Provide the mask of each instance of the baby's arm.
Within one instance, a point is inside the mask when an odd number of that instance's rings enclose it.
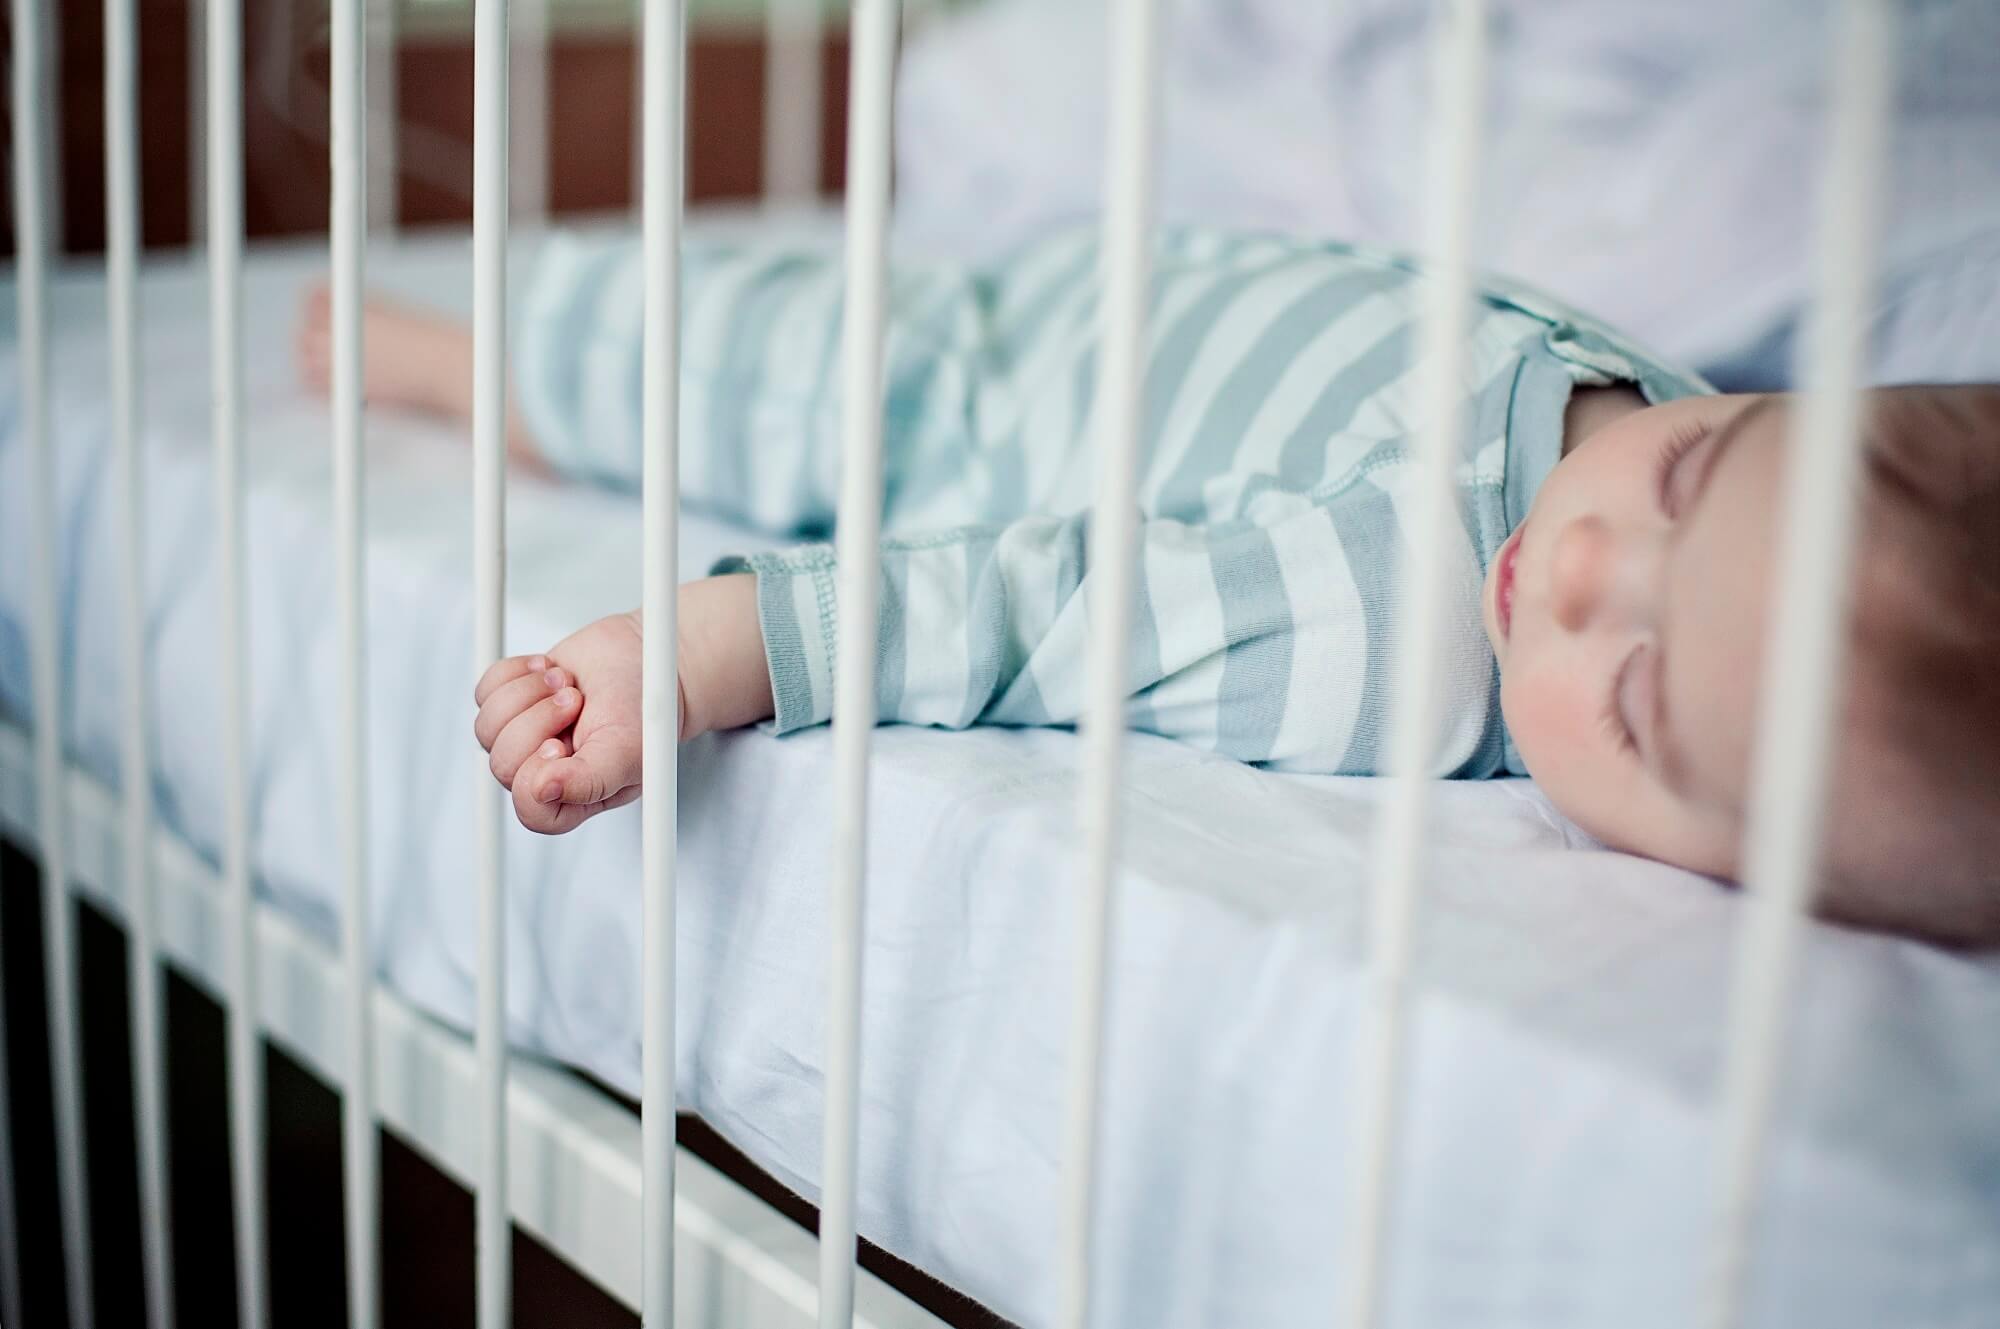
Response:
[[[503,658],[488,669],[475,688],[475,734],[488,753],[493,776],[512,792],[517,817],[528,829],[549,834],[566,832],[597,814],[640,797],[642,620],[635,611],[590,623],[543,654]],[[754,577],[726,575],[682,586],[679,595],[680,736],[684,740],[709,731],[755,723],[772,715],[771,691],[757,615]]]
[[[1141,525],[1139,585],[1127,682],[1132,725],[1244,760],[1326,772],[1369,769],[1383,680],[1369,667],[1371,630],[1362,599],[1376,578],[1349,556],[1340,525],[1318,503],[1300,498],[1273,505],[1269,524],[1240,520],[1209,526],[1154,519]],[[884,540],[877,700],[880,719],[959,728],[972,724],[1069,725],[1083,707],[1091,562],[1085,517],[1047,517]],[[503,659],[480,681],[476,730],[526,827],[558,833],[639,796],[641,625],[635,613],[593,623],[541,655]],[[748,560],[753,575],[724,575],[680,588],[681,738],[775,718],[782,732],[828,719],[838,631],[833,550],[816,546]],[[1393,547],[1393,529],[1375,540],[1383,567]]]
[[[1394,548],[1393,511],[1382,497],[1381,513],[1363,512],[1387,533],[1358,528],[1345,543],[1341,525],[1318,499],[1274,493],[1252,519],[1203,524],[1153,518],[1140,524],[1138,581],[1125,682],[1130,725],[1237,758],[1323,772],[1362,768],[1369,750],[1352,739],[1373,732],[1369,658],[1370,627],[1349,544],[1378,547],[1384,568]],[[881,720],[947,727],[1071,725],[1081,717],[1088,678],[1088,612],[1095,576],[1087,514],[889,537],[882,542],[876,709]],[[778,733],[829,719],[839,632],[834,549],[812,546],[752,557]]]

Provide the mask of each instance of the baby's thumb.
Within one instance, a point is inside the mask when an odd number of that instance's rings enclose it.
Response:
[[[637,735],[615,730],[605,730],[592,735],[578,746],[572,756],[552,762],[546,768],[542,801],[587,805],[605,802],[639,781],[641,774],[641,750]],[[552,789],[560,789],[556,797],[549,797]]]

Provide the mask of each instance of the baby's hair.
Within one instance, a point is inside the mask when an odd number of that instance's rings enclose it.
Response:
[[[1829,872],[1821,910],[1831,918],[1967,947],[2000,946],[2000,386],[1923,386],[1877,390],[1868,401],[1863,536],[1857,557],[1846,741],[1835,777],[1835,808],[1829,831]],[[1880,804],[1888,816],[1841,818],[1839,809]]]

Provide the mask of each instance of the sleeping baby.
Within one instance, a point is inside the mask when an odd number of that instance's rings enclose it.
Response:
[[[1605,328],[1531,292],[1496,282],[1477,292],[1466,345],[1446,630],[1445,706],[1430,765],[1439,777],[1531,774],[1560,810],[1604,843],[1726,879],[1738,870],[1790,399],[1718,396]],[[1131,726],[1282,771],[1372,774],[1383,761],[1399,550],[1420,482],[1411,433],[1427,415],[1412,347],[1423,292],[1408,260],[1340,245],[1179,229],[1157,239],[1145,382],[1139,574],[1128,685]],[[1083,705],[1098,265],[1094,233],[1058,233],[988,267],[917,266],[892,275],[885,379],[885,475],[877,697],[881,719],[937,726],[1074,724]],[[1965,946],[2000,941],[2000,387],[1878,390],[1868,400],[1865,496],[1821,912],[1836,919]],[[689,246],[683,270],[682,487],[687,504],[812,544],[728,561],[679,593],[681,735],[761,723],[782,734],[829,719],[838,622],[831,546],[839,463],[841,272],[836,255],[754,244]],[[633,486],[641,473],[641,253],[632,241],[549,241],[517,311],[510,446],[519,460],[569,476]],[[640,796],[640,615],[588,623],[541,654],[497,660],[477,684],[475,732],[527,828],[558,833]],[[365,311],[365,391],[371,402],[469,416],[472,346],[460,325],[378,301]],[[325,291],[310,296],[298,348],[307,382],[324,389],[330,365]]]

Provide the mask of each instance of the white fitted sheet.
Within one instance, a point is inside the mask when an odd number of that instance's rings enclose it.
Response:
[[[1738,900],[1711,882],[1590,846],[1523,781],[1439,788],[1390,1294],[1394,1326],[1662,1327],[1690,1323],[1701,1259],[1714,1085]],[[1374,781],[1272,776],[1155,740],[1133,741],[1128,864],[1114,947],[1102,1176],[1100,1324],[1317,1326],[1334,1315],[1350,1064],[1365,991],[1358,973]],[[1072,900],[1075,742],[1069,733],[897,729],[877,735],[866,970],[860,1221],[862,1233],[1014,1320],[1039,1324],[1053,1308]],[[2000,1319],[2000,963],[1814,927],[1753,1292],[1756,1325],[1972,1327]],[[819,1168],[830,749],[824,732],[711,736],[683,750],[678,1023],[683,1099],[771,1173],[811,1198]],[[381,413],[368,426],[369,828],[377,962],[384,982],[436,1017],[465,1026],[473,1010],[475,939],[469,800],[489,779],[470,733],[469,461],[463,443],[431,424]],[[332,777],[337,646],[332,615],[326,412],[292,388],[287,359],[295,296],[319,252],[292,247],[253,254],[248,297],[254,860],[260,893],[333,940],[337,932]],[[203,285],[197,271],[162,262],[146,274],[144,340],[156,791],[162,818],[212,857],[220,827]],[[515,1043],[635,1092],[639,1081],[639,819],[626,811],[551,841],[515,829],[508,842],[510,1030]],[[54,406],[60,464],[66,715],[73,757],[116,782],[118,595],[99,282],[78,272],[55,284]],[[635,498],[517,481],[510,492],[510,649],[539,649],[587,618],[637,603],[639,513]],[[0,406],[0,704],[26,713],[27,511],[9,284]],[[447,304],[466,304],[468,246],[450,236],[370,253],[372,280]],[[686,572],[756,539],[691,517],[682,544]]]

